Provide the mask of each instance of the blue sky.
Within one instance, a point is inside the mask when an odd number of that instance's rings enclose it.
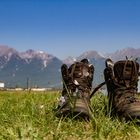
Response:
[[[0,0],[0,45],[6,45],[10,47],[14,48],[19,51],[25,51],[29,49],[41,50],[58,57],[58,58],[63,59],[69,56],[78,56],[84,52],[91,50],[95,50],[101,53],[114,52],[114,51],[128,47],[140,48],[140,0]]]

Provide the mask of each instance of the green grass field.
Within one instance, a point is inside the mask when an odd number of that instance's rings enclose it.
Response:
[[[106,113],[105,105],[107,104],[107,100],[105,96],[97,94],[91,99],[93,112],[90,121],[79,120],[75,120],[72,118],[59,118],[55,117],[53,110],[57,105],[57,99],[60,95],[59,91],[34,92],[25,92],[17,91],[19,92],[7,91],[1,91],[0,94],[0,140],[97,140],[127,140],[140,140],[140,126],[136,125],[135,122],[127,122],[121,121],[116,118],[112,118],[108,115]]]

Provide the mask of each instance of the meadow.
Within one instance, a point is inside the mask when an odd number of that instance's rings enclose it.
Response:
[[[91,117],[90,121],[78,120],[73,119],[75,118],[57,118],[55,115],[54,110],[57,106],[57,99],[60,95],[60,91],[31,92],[25,91],[1,91],[0,94],[0,140],[105,140],[140,140],[140,126],[135,123],[135,121],[127,122],[123,120],[119,120],[118,118],[111,118],[109,114],[106,110],[107,101],[107,97],[99,93],[96,93],[91,100],[91,104],[92,110]]]

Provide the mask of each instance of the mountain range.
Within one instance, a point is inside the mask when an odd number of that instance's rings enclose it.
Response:
[[[28,50],[24,52],[19,52],[16,50],[12,48],[5,46],[0,46],[0,81],[5,83],[6,88],[7,87],[21,87],[25,88],[32,87],[50,87],[54,88],[58,87],[62,87],[61,76],[60,68],[63,63],[67,64],[68,66],[74,62],[76,60],[80,60],[84,58],[88,58],[95,68],[95,71],[93,85],[96,85],[104,81],[103,71],[105,67],[105,61],[107,57],[111,58],[114,62],[119,60],[122,59],[126,59],[123,57],[127,56],[128,58],[133,57],[134,59],[137,58],[139,63],[140,63],[140,49],[128,48],[124,48],[126,49],[119,50],[113,53],[102,55],[96,51],[94,50],[89,51],[85,52],[76,58],[68,57],[67,59],[63,60],[60,59],[55,56],[52,55],[42,51]]]

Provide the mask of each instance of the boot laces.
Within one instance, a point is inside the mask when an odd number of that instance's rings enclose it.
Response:
[[[133,87],[120,87],[122,88],[117,88],[115,92],[118,94],[121,94],[118,96],[124,96],[126,102],[130,103],[137,102],[137,98],[135,97],[137,93],[137,89]]]

